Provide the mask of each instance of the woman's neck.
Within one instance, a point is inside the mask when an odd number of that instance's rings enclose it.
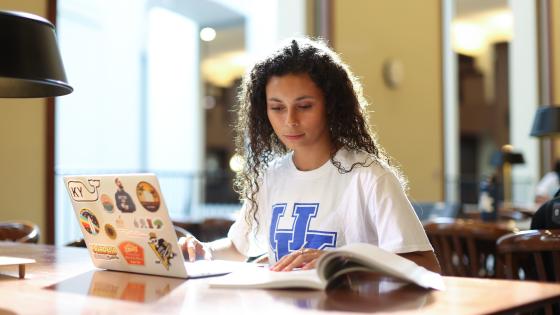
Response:
[[[325,164],[329,160],[330,160],[335,151],[331,148],[327,148],[326,150],[294,150],[293,158],[293,162],[297,169],[301,171],[310,171],[318,168]]]

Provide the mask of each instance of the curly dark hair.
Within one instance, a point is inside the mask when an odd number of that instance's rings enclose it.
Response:
[[[248,204],[245,220],[251,228],[254,220],[258,226],[257,214],[258,208],[256,196],[262,183],[261,179],[267,167],[272,160],[287,153],[287,149],[274,132],[267,115],[266,87],[271,77],[289,74],[307,74],[324,95],[330,138],[335,149],[331,156],[331,162],[342,174],[350,172],[357,166],[362,167],[381,162],[398,177],[402,185],[406,190],[406,181],[389,157],[376,140],[376,135],[370,130],[367,122],[365,109],[368,104],[363,96],[361,85],[349,69],[331,49],[323,41],[304,38],[292,39],[263,60],[257,62],[244,77],[238,97],[237,111],[238,119],[235,127],[236,135],[236,153],[243,157],[245,162],[243,170],[237,173],[234,185],[236,190]],[[334,157],[337,150],[343,148],[350,150],[367,152],[372,158],[367,161],[356,163],[345,169]]]

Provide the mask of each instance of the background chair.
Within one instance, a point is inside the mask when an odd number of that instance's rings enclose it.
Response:
[[[498,265],[505,270],[503,273],[507,279],[517,279],[560,282],[560,230],[528,230],[520,232],[508,234],[500,238],[497,242],[497,248],[499,255]],[[560,314],[560,303],[555,303],[552,305],[547,305],[544,310],[546,315],[556,314]]]
[[[437,256],[444,275],[451,276],[476,277],[492,277],[496,276],[497,271],[495,267],[496,251],[496,242],[499,237],[512,232],[512,230],[494,223],[489,223],[480,221],[449,218],[437,218],[424,223],[424,228]]]
[[[24,243],[38,243],[40,236],[40,231],[39,227],[35,224],[31,222],[25,221],[4,221],[0,223],[0,241],[8,241]]]
[[[526,279],[531,280],[560,282],[560,230],[529,230],[510,234],[501,237],[497,242],[497,248],[504,271],[504,275],[509,279]]]
[[[200,240],[207,242],[226,237],[229,230],[234,221],[229,219],[223,218],[207,218],[201,223],[200,228]]]
[[[203,242],[207,242],[226,237],[230,227],[234,222],[233,220],[226,218],[221,218],[218,217],[214,218],[207,218],[201,221],[173,221],[174,225],[182,228],[187,230],[199,240]]]

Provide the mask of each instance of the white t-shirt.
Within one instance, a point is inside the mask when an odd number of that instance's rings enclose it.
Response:
[[[547,172],[539,182],[536,187],[536,194],[540,196],[545,196],[551,199],[559,188],[560,186],[560,182],[558,176],[556,172]]]
[[[269,251],[269,262],[273,263],[285,255],[302,247],[324,249],[339,247],[351,243],[371,243],[383,249],[396,253],[433,250],[420,222],[395,175],[390,171],[377,163],[373,163],[370,157],[362,152],[351,152],[342,148],[334,157],[346,169],[357,162],[365,162],[366,167],[357,166],[350,172],[341,175],[338,169],[330,160],[317,169],[310,171],[300,171],[294,166],[291,153],[271,163],[265,174],[257,196],[259,229],[251,234],[255,237],[246,237],[248,228],[245,219],[245,204],[239,217],[230,229],[228,236],[241,253],[248,256],[259,251],[249,251],[254,240],[262,252]]]

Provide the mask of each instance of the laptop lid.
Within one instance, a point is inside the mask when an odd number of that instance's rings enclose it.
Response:
[[[96,267],[105,269],[183,278],[187,277],[183,254],[179,247],[176,234],[156,176],[152,174],[111,174],[109,175],[87,175],[65,176],[64,181],[77,219],[92,260]]]

